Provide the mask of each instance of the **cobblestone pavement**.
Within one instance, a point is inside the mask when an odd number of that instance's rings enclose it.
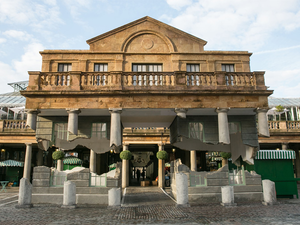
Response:
[[[240,204],[236,207],[223,207],[219,204],[203,205],[199,205],[186,208],[178,208],[174,205],[153,205],[129,207],[125,207],[114,209],[99,206],[91,207],[80,206],[75,209],[63,209],[56,205],[36,205],[32,208],[26,209],[16,209],[15,206],[17,203],[8,204],[0,207],[0,225],[6,225],[45,224],[53,225],[56,224],[130,224],[252,224],[300,224],[300,204],[289,201],[280,201],[279,204],[271,206],[265,206],[260,203],[254,203]]]
[[[271,206],[264,206],[261,202],[251,203],[241,203],[234,207],[224,207],[219,204],[195,205],[184,208],[177,208],[174,202],[170,201],[165,204],[153,204],[149,205],[141,204],[134,206],[127,205],[127,207],[115,208],[108,208],[105,206],[93,206],[89,207],[80,205],[75,209],[63,209],[58,205],[35,204],[33,208],[27,208],[19,209],[15,208],[17,201],[6,204],[1,204],[4,198],[3,196],[0,196],[0,225],[41,225],[45,224],[50,225],[61,225],[78,224],[82,225],[97,224],[106,224],[110,225],[119,224],[235,224],[233,225],[242,224],[300,224],[300,199],[279,199],[278,204]],[[17,193],[9,193],[8,197],[12,197]],[[133,191],[129,190],[128,194]]]

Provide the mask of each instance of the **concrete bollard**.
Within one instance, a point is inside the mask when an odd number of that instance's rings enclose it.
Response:
[[[186,174],[182,173],[176,173],[175,178],[176,178],[177,200],[177,207],[188,207],[190,206],[188,202],[188,179]]]
[[[75,183],[74,183],[70,181],[65,181],[64,184],[64,188],[63,203],[62,208],[68,208],[73,209],[71,208],[76,208],[76,187]]]
[[[18,204],[16,207],[17,208],[31,208],[33,206],[31,202],[32,196],[32,186],[28,179],[26,178],[22,178],[20,181],[19,191],[19,195]]]
[[[276,204],[277,200],[276,195],[275,183],[269,180],[264,180],[262,181],[263,195],[263,200],[262,204],[267,205],[272,205]]]
[[[120,207],[121,205],[121,189],[119,188],[113,188],[108,191],[108,197],[109,207]]]
[[[224,206],[235,206],[238,204],[234,203],[234,191],[233,186],[223,186],[222,188],[221,186],[222,201],[221,205]]]

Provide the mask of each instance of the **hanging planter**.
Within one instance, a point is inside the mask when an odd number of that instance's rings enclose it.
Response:
[[[130,151],[126,150],[124,152],[123,150],[120,154],[120,158],[123,160],[130,160],[132,157],[132,155]]]
[[[52,158],[55,160],[60,160],[64,158],[64,152],[60,151],[55,151],[54,153],[53,151]]]
[[[163,151],[158,151],[156,155],[157,158],[163,160],[167,160],[168,158],[168,153],[166,151],[162,150]]]

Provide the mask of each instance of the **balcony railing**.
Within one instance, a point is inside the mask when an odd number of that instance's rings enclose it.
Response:
[[[221,72],[142,72],[83,72],[71,71],[69,72],[30,72],[29,85],[26,91],[58,91],[101,90],[130,90],[134,89],[139,90],[156,90],[156,89],[169,91],[172,90],[228,90],[268,90],[264,83],[264,72],[237,72],[233,73]]]
[[[34,135],[34,131],[32,129],[28,129],[26,126],[26,120],[0,120],[0,132],[7,133],[24,133],[22,132],[29,133],[33,133]]]
[[[269,126],[269,130],[272,132],[300,132],[300,121],[268,121]]]

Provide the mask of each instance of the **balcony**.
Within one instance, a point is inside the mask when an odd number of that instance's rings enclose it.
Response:
[[[37,91],[42,93],[43,92],[70,91],[74,92],[83,90],[87,92],[92,91],[102,92],[115,91],[142,91],[153,92],[157,91],[165,93],[182,91],[187,92],[196,92],[200,90],[209,92],[216,91],[237,92],[235,91],[244,92],[266,93],[270,94],[273,92],[268,90],[264,82],[264,72],[238,72],[234,73],[224,72],[195,72],[193,73],[181,71],[183,72],[82,72],[73,71],[69,72],[29,72],[29,85],[26,92],[21,93],[25,95],[32,94]]]
[[[268,121],[269,129],[270,133],[287,133],[285,132],[292,133],[299,132],[300,134],[300,121]]]
[[[0,120],[0,131],[2,134],[3,135],[35,135],[35,131],[31,129],[26,128],[26,120]]]

